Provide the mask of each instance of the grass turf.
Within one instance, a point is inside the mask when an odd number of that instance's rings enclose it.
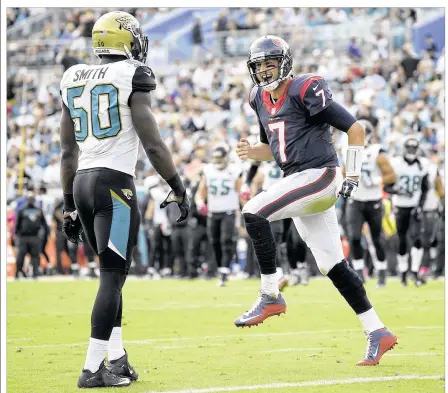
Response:
[[[131,363],[140,375],[139,380],[123,390],[138,393],[203,389],[207,388],[264,385],[276,383],[299,383],[298,386],[265,387],[255,390],[261,392],[349,393],[354,392],[430,393],[443,391],[444,381],[440,379],[444,374],[444,282],[437,281],[420,288],[400,286],[398,281],[390,280],[386,288],[376,290],[374,280],[365,284],[371,300],[384,323],[398,336],[399,344],[384,356],[379,367],[355,368],[355,363],[363,357],[366,343],[359,321],[336,290],[328,280],[314,280],[306,287],[287,288],[284,294],[288,307],[286,315],[270,318],[257,327],[238,329],[233,325],[233,320],[252,305],[256,298],[259,281],[230,281],[227,288],[217,288],[214,281],[128,280],[124,288],[123,335]],[[7,290],[7,392],[21,393],[78,392],[77,379],[84,364],[90,328],[90,314],[99,281],[80,281],[61,282],[9,282]],[[425,380],[416,379],[334,384],[313,386],[317,381],[338,380],[342,382],[355,378],[399,377],[408,375],[437,377]],[[100,389],[102,393],[118,389]]]

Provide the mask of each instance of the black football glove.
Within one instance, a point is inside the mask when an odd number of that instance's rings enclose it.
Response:
[[[176,219],[176,223],[180,223],[187,219],[188,216],[190,211],[190,201],[188,196],[185,191],[184,191],[182,196],[176,196],[172,190],[170,192],[164,201],[160,204],[160,208],[164,208],[169,204],[175,202],[178,206],[180,210],[181,213],[178,219]]]
[[[75,211],[69,212],[64,211],[63,215],[63,219],[62,232],[65,238],[71,242],[76,244],[79,242],[83,242],[83,228],[76,209]]]
[[[341,185],[338,194],[340,196],[347,198],[353,197],[358,187],[358,181],[353,180],[349,178],[346,178]]]
[[[411,210],[411,215],[416,221],[420,221],[422,217],[422,208],[419,206],[417,206]]]

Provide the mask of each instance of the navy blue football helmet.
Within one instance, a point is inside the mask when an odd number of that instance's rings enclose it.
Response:
[[[266,35],[255,40],[250,47],[249,52],[249,57],[247,64],[252,80],[254,84],[268,91],[276,89],[281,82],[291,76],[292,72],[293,63],[291,51],[289,45],[282,39],[276,36],[270,35]],[[265,61],[270,59],[274,59],[278,60],[278,77],[274,80],[263,80],[266,79],[260,76],[261,72],[257,71],[256,66],[257,63]]]

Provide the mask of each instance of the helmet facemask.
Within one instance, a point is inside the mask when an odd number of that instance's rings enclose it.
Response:
[[[291,75],[292,71],[292,59],[282,55],[278,55],[276,56],[269,56],[255,57],[250,59],[247,63],[251,78],[254,84],[262,88],[267,91],[271,91],[276,89],[282,81],[286,79]],[[257,71],[256,65],[267,60],[276,60],[279,62],[277,67],[262,71]],[[271,73],[274,69],[278,70],[278,77],[274,80],[266,80],[265,75]]]
[[[415,160],[418,156],[419,147],[419,143],[416,139],[411,139],[407,141],[406,142],[404,146],[404,158],[409,161],[411,162]]]
[[[226,149],[222,147],[217,147],[212,153],[212,163],[215,168],[219,170],[223,169],[227,166],[228,162],[228,158]]]

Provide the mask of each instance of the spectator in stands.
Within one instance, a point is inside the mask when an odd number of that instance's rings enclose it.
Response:
[[[415,53],[412,48],[412,46],[410,43],[406,43],[403,47],[403,58],[401,62],[401,67],[403,68],[405,77],[406,79],[407,80],[414,77],[414,74],[417,69],[420,60]]]
[[[201,24],[201,20],[199,17],[195,19],[195,23],[192,30],[193,55],[193,61],[197,63],[200,63],[202,59],[203,39],[202,28]]]

